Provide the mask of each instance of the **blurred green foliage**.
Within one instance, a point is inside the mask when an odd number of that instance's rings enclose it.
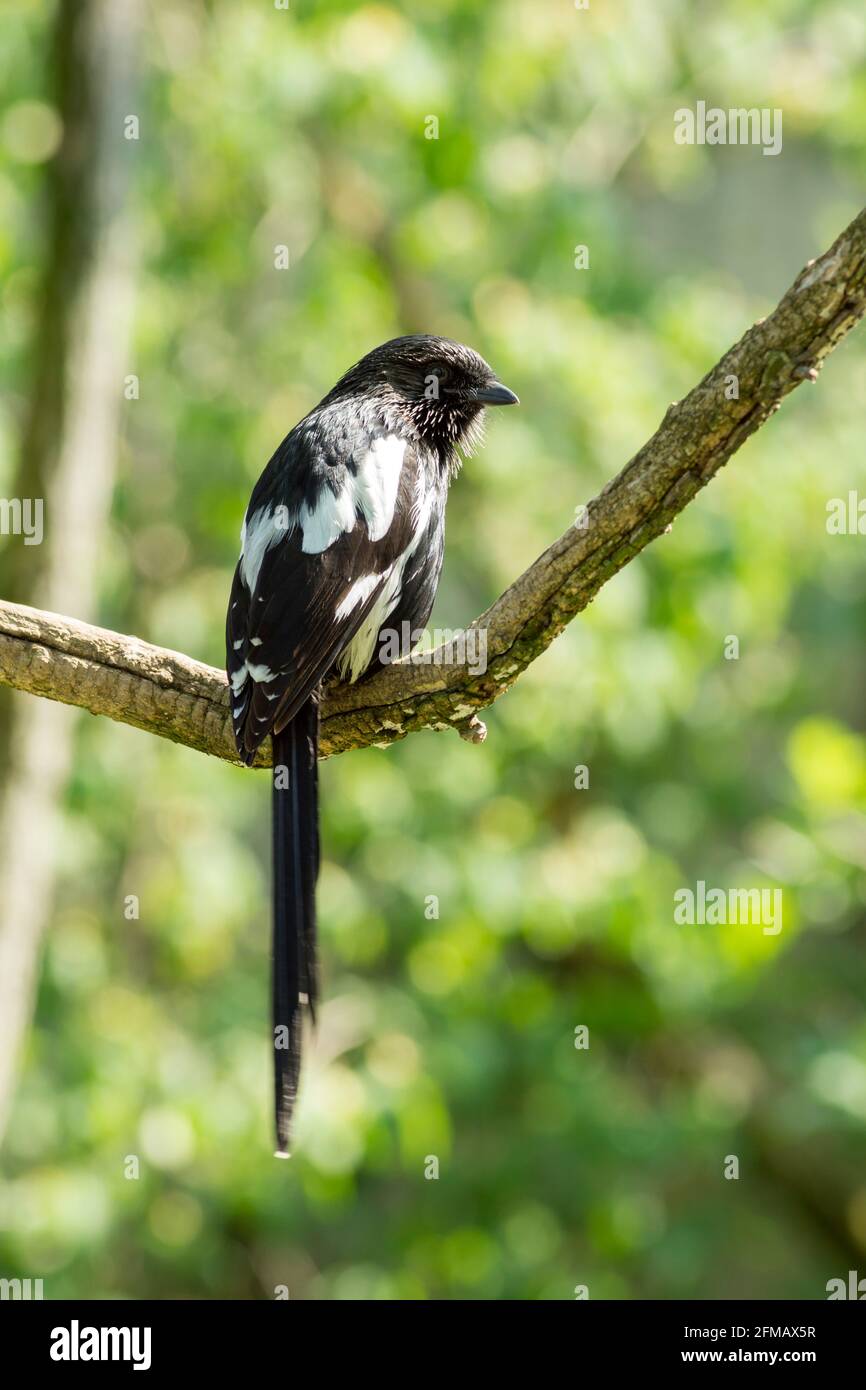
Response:
[[[64,819],[62,875],[0,1189],[0,1274],[44,1276],[47,1297],[269,1297],[282,1284],[297,1298],[570,1298],[579,1283],[594,1297],[823,1297],[826,1280],[866,1261],[866,743],[864,737],[866,540],[826,533],[826,501],[866,487],[863,445],[866,344],[861,333],[829,362],[815,391],[803,387],[658,543],[623,571],[491,713],[484,747],[430,733],[323,765],[324,861],[320,893],[326,1008],[305,1072],[296,1158],[275,1164],[269,1134],[267,782],[127,728],[83,717]],[[102,568],[101,622],[221,665],[224,607],[249,488],[278,441],[357,356],[399,331],[439,331],[474,344],[521,396],[521,410],[498,419],[452,491],[446,569],[432,623],[457,628],[484,609],[654,430],[660,418],[858,210],[866,165],[866,14],[856,0],[574,5],[567,0],[372,3],[157,0],[148,6],[134,198],[141,259],[134,361],[142,396],[125,404],[121,473]],[[0,486],[11,469],[26,391],[44,231],[40,186],[58,124],[44,92],[50,5],[6,0],[0,68],[0,252],[3,334]],[[783,109],[784,152],[674,145],[672,112],[696,101]],[[701,878],[709,884],[783,887],[784,930],[673,925],[673,891]],[[724,1180],[725,1155],[740,1157],[739,1181]],[[290,270],[273,268],[278,243],[290,247]],[[590,269],[574,269],[575,245],[589,246]],[[574,789],[576,765],[589,766],[589,789]],[[125,1177],[126,1155],[140,1156],[140,1178]]]

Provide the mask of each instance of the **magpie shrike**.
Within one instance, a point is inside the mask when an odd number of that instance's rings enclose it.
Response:
[[[449,485],[464,455],[479,440],[484,407],[518,402],[475,351],[445,338],[415,335],[390,340],[363,357],[282,441],[253,490],[241,531],[241,553],[234,577],[227,618],[227,663],[234,734],[241,760],[250,765],[260,744],[270,735],[273,749],[273,905],[272,984],[277,1155],[288,1156],[292,1112],[300,1073],[303,1006],[314,1016],[317,993],[315,888],[319,859],[317,788],[318,709],[321,681],[330,674],[355,682],[382,665],[380,634],[403,634],[424,628],[433,604],[443,561],[445,507]]]

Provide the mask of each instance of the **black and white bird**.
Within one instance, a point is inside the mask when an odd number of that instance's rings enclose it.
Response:
[[[388,655],[400,649],[400,636],[423,628],[430,614],[442,568],[446,495],[462,458],[479,441],[484,408],[518,402],[478,353],[449,339],[415,334],[386,342],[359,361],[282,441],[253,490],[241,532],[241,549],[227,613],[227,668],[234,733],[242,762],[250,764],[264,739],[273,739],[273,920],[272,971],[277,1155],[287,1156],[301,1061],[301,1028],[304,1005],[314,1016],[317,993],[315,889],[319,858],[317,791],[318,700],[321,681],[331,673],[354,682],[382,665],[382,635],[389,634]]]

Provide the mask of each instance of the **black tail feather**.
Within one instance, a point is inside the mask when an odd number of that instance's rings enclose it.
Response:
[[[292,1116],[298,1088],[301,1062],[303,1005],[307,1004],[314,1018],[318,991],[317,980],[315,889],[319,860],[318,799],[318,696],[311,697],[284,730],[273,736],[274,787],[273,794],[273,908],[272,984],[275,1073],[275,1123],[278,1154],[288,1155]]]

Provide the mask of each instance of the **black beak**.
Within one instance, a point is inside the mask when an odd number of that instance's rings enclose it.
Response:
[[[516,394],[500,382],[494,381],[488,385],[478,389],[474,392],[474,396],[477,401],[485,405],[506,405],[519,404],[519,400]]]

